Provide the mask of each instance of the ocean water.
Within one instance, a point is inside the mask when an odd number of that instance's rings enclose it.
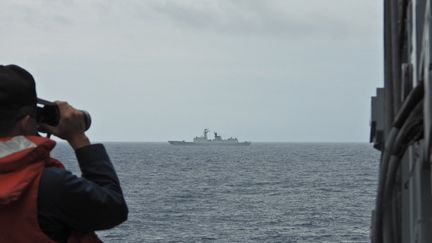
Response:
[[[369,242],[369,232],[371,215],[376,193],[379,154],[367,144],[262,143],[244,147],[209,147],[177,146],[161,143],[105,143],[106,147],[119,176],[129,208],[129,218],[127,222],[111,230],[99,231],[98,235],[106,242]],[[59,143],[52,155],[63,161],[68,169],[80,174],[73,152],[65,143]]]

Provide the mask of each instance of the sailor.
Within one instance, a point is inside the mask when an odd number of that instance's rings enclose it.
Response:
[[[37,99],[34,79],[30,73],[16,65],[0,65],[0,242],[24,243],[31,242],[45,243],[54,242],[101,242],[93,231],[111,228],[127,220],[128,209],[114,168],[102,144],[91,144],[85,133],[83,114],[65,102],[56,102],[60,111],[60,123],[55,127],[39,123],[37,119]],[[68,142],[75,152],[83,177],[79,177],[66,170],[60,162],[50,156],[50,151],[55,147],[55,141],[37,135],[41,129]]]

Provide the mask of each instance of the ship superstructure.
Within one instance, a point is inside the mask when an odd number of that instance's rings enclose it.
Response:
[[[247,141],[243,142],[239,142],[237,138],[235,138],[231,137],[227,139],[223,139],[217,132],[214,132],[214,139],[210,139],[207,134],[211,131],[208,129],[204,129],[203,134],[202,136],[198,136],[194,138],[192,142],[182,141],[168,141],[170,144],[175,145],[216,145],[243,146],[247,146],[251,144],[251,142]]]

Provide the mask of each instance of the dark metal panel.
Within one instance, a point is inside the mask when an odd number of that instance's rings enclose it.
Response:
[[[427,0],[416,0],[415,3],[415,26],[416,32],[415,30],[416,36],[416,43],[417,47],[421,47],[422,46],[423,34],[423,28],[425,15],[426,5]],[[416,52],[417,62],[418,63],[420,62],[421,50],[421,48],[417,48]],[[419,74],[419,70],[417,69],[416,68],[417,74]]]
[[[392,54],[391,59],[392,79],[393,109],[394,116],[399,109],[401,105],[401,55],[400,57],[401,51],[401,37],[402,27],[403,21],[400,21],[403,15],[401,10],[401,6],[404,6],[403,1],[392,1],[390,11],[390,18],[394,20],[400,20],[398,21],[391,21],[390,25],[391,31],[391,44],[392,42],[391,50]]]
[[[430,162],[431,154],[431,145],[432,119],[431,121],[432,115],[432,76],[430,72],[431,50],[431,44],[432,38],[430,38],[431,31],[430,18],[430,1],[428,1],[426,5],[425,26],[424,25],[422,52],[423,50],[424,60],[423,65],[419,68],[423,69],[424,78],[425,86],[424,109],[424,126],[425,148],[426,153],[425,156],[428,162]]]
[[[385,104],[385,123],[384,138],[386,138],[390,131],[393,120],[394,114],[392,103],[393,103],[393,94],[392,89],[393,91],[392,76],[393,76],[392,69],[392,49],[391,26],[391,11],[389,10],[391,6],[391,0],[384,0],[384,72]]]

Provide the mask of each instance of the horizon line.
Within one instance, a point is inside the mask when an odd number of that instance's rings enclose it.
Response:
[[[307,144],[320,143],[326,143],[331,144],[344,143],[371,144],[370,142],[366,141],[248,141],[253,144],[256,143],[260,144],[265,143],[303,143]],[[164,143],[168,144],[168,141],[150,141],[130,140],[94,140],[90,143]],[[67,141],[63,140],[56,140],[56,142],[63,143],[67,143]]]

